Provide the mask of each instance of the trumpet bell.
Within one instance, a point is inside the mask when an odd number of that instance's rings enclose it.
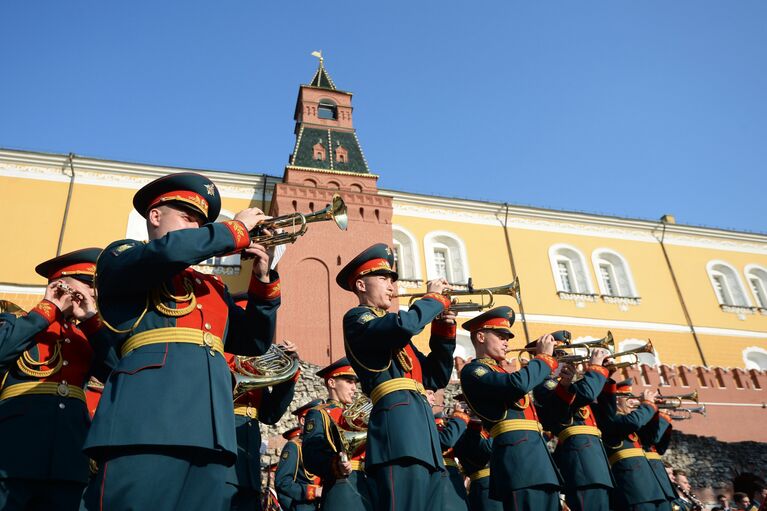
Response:
[[[342,230],[348,230],[348,215],[345,203],[339,194],[334,194],[331,200],[331,204],[319,211],[307,214],[294,213],[265,220],[259,223],[249,234],[252,241],[267,247],[290,243],[294,243],[298,238],[307,232],[309,223],[331,220]],[[268,234],[263,233],[267,230],[285,230],[287,231]]]

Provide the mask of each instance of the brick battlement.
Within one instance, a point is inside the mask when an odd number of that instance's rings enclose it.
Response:
[[[719,367],[702,367],[672,366],[662,365],[656,368],[644,365],[638,368],[621,369],[623,376],[634,378],[634,394],[647,389],[658,389],[663,395],[685,394],[698,390],[700,404],[706,406],[706,417],[694,413],[690,420],[674,421],[673,428],[686,434],[714,437],[719,441],[730,442],[746,441],[767,442],[767,430],[764,426],[767,422],[767,371],[735,369],[727,369]]]

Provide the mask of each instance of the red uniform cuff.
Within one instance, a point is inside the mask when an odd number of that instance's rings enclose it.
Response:
[[[80,323],[78,326],[83,333],[87,336],[90,336],[94,334],[103,327],[103,322],[99,314],[95,314],[95,315],[88,319]]]
[[[482,429],[482,422],[479,420],[471,420],[468,424],[468,429],[476,431],[481,431]]]
[[[423,298],[429,298],[434,299],[440,302],[443,306],[446,311],[451,304],[450,299],[446,296],[442,294],[438,293],[428,293],[423,296]]]
[[[431,331],[432,335],[435,335],[446,338],[456,338],[456,324],[443,321],[436,320],[432,322]]]
[[[452,415],[452,418],[461,420],[465,422],[468,425],[470,421],[470,416],[467,414],[463,412],[458,411],[454,411]]]
[[[604,393],[612,394],[616,394],[617,392],[617,385],[615,381],[607,383],[604,387],[603,390]]]
[[[31,312],[35,312],[42,316],[50,324],[59,321],[63,320],[63,315],[57,306],[52,302],[48,300],[44,299],[38,304],[29,311]]]
[[[598,373],[602,375],[606,378],[609,377],[609,372],[607,368],[606,367],[594,364],[589,364],[586,369],[588,371],[593,371]]]
[[[312,501],[316,499],[317,497],[317,492],[320,486],[312,484],[308,484],[310,485],[307,485],[306,496],[307,500]]]
[[[660,419],[661,418],[662,418],[668,422],[671,423],[672,421],[671,417],[667,414],[659,411],[658,415]]]
[[[563,386],[560,382],[555,388],[554,393],[563,401],[568,404],[572,404],[575,399],[575,394],[570,392],[567,387]]]
[[[228,228],[232,235],[235,242],[235,252],[249,247],[250,243],[250,238],[247,230],[244,224],[238,220],[228,220],[228,221],[221,222]]]
[[[294,376],[291,381],[294,383],[297,382],[300,376],[301,372],[300,367],[296,372]]]
[[[248,294],[253,297],[262,300],[272,300],[280,297],[281,292],[280,289],[280,281],[278,277],[275,281],[269,283],[265,283],[260,280],[254,275],[251,278],[248,290]]]
[[[545,363],[553,372],[558,366],[558,362],[555,358],[550,355],[544,354],[539,354],[535,356],[535,359],[539,360]]]

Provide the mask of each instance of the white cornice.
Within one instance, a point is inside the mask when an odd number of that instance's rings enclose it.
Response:
[[[579,235],[657,243],[663,226],[658,222],[622,218],[508,205],[508,226],[512,228],[563,233]],[[502,226],[506,218],[506,205],[502,203],[486,202],[429,196],[388,190],[379,190],[381,194],[393,198],[393,212],[395,216],[407,216],[462,223]],[[681,245],[767,255],[767,235],[672,224],[666,224],[665,243],[673,245]]]
[[[79,184],[88,184],[121,188],[137,189],[153,179],[173,173],[194,171],[206,176],[216,183],[223,197],[229,198],[260,199],[266,184],[266,199],[271,201],[271,192],[275,183],[283,182],[281,178],[260,174],[252,174],[139,164],[97,159],[75,156],[73,162],[75,170],[75,182]],[[30,152],[0,149],[0,175],[5,176],[59,182],[69,182],[68,155]]]

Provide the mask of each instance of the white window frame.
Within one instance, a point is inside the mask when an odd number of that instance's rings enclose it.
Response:
[[[466,283],[471,275],[470,271],[465,243],[461,238],[452,232],[444,231],[433,231],[426,234],[424,238],[424,251],[426,255],[427,272],[427,276],[429,280],[437,278],[435,261],[433,255],[435,248],[441,248],[446,247],[448,250],[448,255],[452,256],[453,247],[442,242],[439,238],[448,238],[456,245],[460,259],[462,275],[462,281],[458,282],[455,281],[455,268],[451,268],[454,263],[454,257],[448,257],[448,266],[451,270],[451,274],[448,279],[449,283],[460,284]]]
[[[706,270],[717,302],[721,305],[735,307],[752,307],[750,297],[746,290],[740,274],[734,266],[722,260],[712,260],[707,263]],[[737,290],[732,290],[726,274],[714,268],[716,266],[722,266],[728,269],[731,273],[734,279],[735,283],[739,288],[740,294],[746,303],[736,303],[732,292]],[[714,275],[721,275],[724,279],[726,287],[724,290],[729,296],[731,303],[725,303],[724,296],[720,296],[717,290]]]
[[[556,289],[560,292],[578,294],[595,294],[588,265],[582,252],[574,246],[567,244],[554,244],[549,249],[549,258]],[[571,291],[567,291],[562,287],[559,271],[558,263],[560,259],[564,259],[570,262],[569,267],[571,271],[571,283],[575,283],[575,289]],[[572,263],[573,259],[559,252],[564,250],[571,250],[575,255],[583,273],[583,279],[586,289],[580,289],[576,272],[577,270]]]
[[[756,264],[749,264],[744,267],[744,272],[748,289],[753,297],[755,305],[762,308],[767,308],[767,268]],[[755,294],[750,280],[752,277],[757,279],[760,283],[760,287],[761,295],[765,303],[760,303],[759,298],[760,297]],[[762,272],[766,276],[763,278],[753,272]]]
[[[742,353],[744,363],[744,367],[748,370],[752,369],[761,370],[767,370],[767,365],[764,367],[758,367],[758,364],[752,360],[747,357],[753,354],[764,356],[766,364],[767,362],[767,350],[763,348],[755,346],[751,346],[744,349]]]
[[[396,234],[407,239],[411,253],[410,265],[412,270],[410,275],[399,273],[399,278],[410,280],[422,280],[421,259],[417,239],[412,232],[399,225],[392,225],[393,244],[400,245],[401,249],[400,255],[403,257],[407,257],[405,248],[400,241],[398,241],[395,235]]]
[[[608,248],[598,248],[592,252],[592,262],[601,294],[604,295],[616,296],[609,293],[603,279],[601,271],[601,264],[606,263],[612,267],[613,286],[618,290],[618,296],[624,298],[635,298],[639,296],[637,292],[632,272],[627,260],[620,253]],[[627,281],[628,289],[620,289],[620,285],[615,265],[612,261],[603,257],[605,255],[613,256],[620,262]]]
[[[640,365],[648,365],[651,367],[659,367],[661,363],[660,357],[657,348],[653,347],[655,351],[654,354],[650,353],[639,353]],[[617,352],[621,352],[639,347],[645,345],[648,341],[645,339],[627,338],[617,344]],[[651,358],[654,360],[654,364],[648,364],[643,361]],[[620,362],[623,360],[618,360],[615,362]]]

